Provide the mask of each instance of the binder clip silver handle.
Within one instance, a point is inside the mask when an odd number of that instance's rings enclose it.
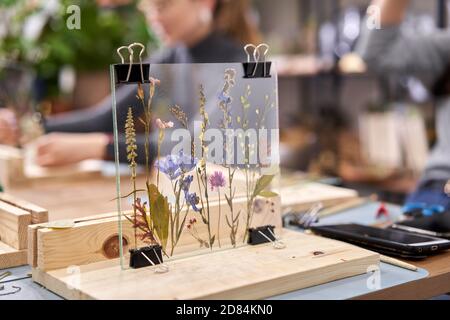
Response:
[[[261,231],[258,231],[258,233],[268,240],[270,242],[271,242],[275,250],[276,249],[284,249],[286,246],[286,244],[281,240],[277,238],[270,228],[267,228],[267,229],[273,237],[276,240],[273,240]]]
[[[156,267],[154,270],[155,273],[167,273],[169,270],[169,266],[166,264],[162,263],[162,262],[159,257],[159,256],[155,250],[154,248],[153,250],[154,252],[156,257],[157,257],[159,264],[157,265],[145,254],[142,251],[141,253],[150,264],[152,264],[152,266]]]

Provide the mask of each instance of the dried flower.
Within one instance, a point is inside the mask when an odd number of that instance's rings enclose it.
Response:
[[[181,188],[185,193],[189,191],[191,183],[193,182],[193,177],[192,175],[188,175],[188,176],[184,178],[181,182]]]
[[[186,155],[180,151],[179,155],[169,155],[163,159],[155,161],[155,166],[162,172],[166,174],[172,181],[177,178],[181,175],[187,173],[191,171],[195,168],[197,163],[197,159]]]
[[[136,138],[136,134],[134,124],[133,116],[131,107],[129,107],[126,121],[125,126],[125,132],[127,149],[127,158],[129,162],[129,165],[132,169],[136,167],[136,160],[135,160],[137,156],[136,149],[137,151]]]
[[[186,192],[185,195],[186,202],[190,205],[195,212],[200,212],[200,209],[196,206],[198,205],[200,200],[196,193],[190,193]]]
[[[189,229],[196,223],[197,223],[197,219],[196,218],[192,218],[190,219],[189,220],[187,226],[188,230]]]
[[[173,128],[174,124],[173,122],[169,121],[170,122],[165,122],[158,118],[157,120],[156,118],[156,124],[158,128],[162,130],[170,128]]]
[[[140,100],[144,100],[145,96],[143,88],[141,84],[142,83],[138,83],[137,96]]]
[[[180,106],[176,105],[175,106],[170,108],[169,110],[178,121],[182,124],[184,128],[187,128],[188,126],[187,122],[188,122],[187,116]]]
[[[211,187],[211,191],[215,191],[213,190],[218,189],[221,187],[223,187],[226,185],[226,181],[224,176],[222,172],[218,171],[215,171],[209,178],[209,182]]]

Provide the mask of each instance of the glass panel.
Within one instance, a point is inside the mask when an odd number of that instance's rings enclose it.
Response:
[[[123,236],[121,259],[123,268],[133,264],[129,250],[156,245],[162,245],[162,254],[153,258],[166,260],[191,254],[206,253],[216,250],[232,249],[248,243],[248,228],[271,225],[281,228],[280,202],[275,187],[279,172],[279,147],[277,78],[273,70],[268,78],[245,78],[242,63],[230,64],[178,64],[150,66],[150,83],[136,83],[116,84],[116,69],[112,65],[111,70],[116,158],[119,223],[119,234]],[[123,166],[124,161],[128,163],[128,168]]]

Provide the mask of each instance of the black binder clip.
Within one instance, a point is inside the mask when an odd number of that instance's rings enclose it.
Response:
[[[121,59],[121,64],[115,64],[114,68],[116,76],[115,79],[115,83],[118,84],[150,83],[150,64],[146,63],[142,63],[142,55],[145,49],[144,45],[140,43],[133,43],[128,46],[123,46],[117,49],[117,52]],[[133,47],[138,46],[142,49],[139,54],[139,63],[133,63],[133,56],[134,54]],[[123,49],[127,49],[129,53],[129,63],[126,65],[125,60],[121,52]]]
[[[154,245],[150,246],[144,247],[137,249],[129,249],[130,255],[130,267],[136,269],[151,266],[155,266],[159,265],[159,267],[155,269],[155,273],[163,273],[168,272],[168,266],[163,263],[162,251],[162,247],[159,245]]]
[[[247,62],[243,62],[244,74],[244,78],[270,78],[271,67],[272,63],[270,61],[266,61],[266,57],[269,50],[269,45],[263,43],[256,46],[252,44],[247,44],[244,48],[245,53],[246,51],[247,57]],[[251,52],[248,51],[253,48],[253,56],[254,62],[251,61]],[[260,50],[264,48],[266,50],[261,54]],[[262,56],[262,61],[259,60]]]
[[[275,249],[281,249],[285,248],[285,244],[280,240],[276,237],[274,232],[275,226],[271,225],[266,225],[268,226],[263,226],[255,228],[248,228],[248,244],[252,245],[256,245],[271,242]]]

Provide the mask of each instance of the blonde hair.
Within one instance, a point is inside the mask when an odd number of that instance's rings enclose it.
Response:
[[[251,6],[249,0],[217,0],[216,9],[215,7],[214,15],[215,29],[236,41],[242,44],[246,44],[250,43],[257,44],[261,42],[261,36],[256,24],[252,21],[250,16]]]

